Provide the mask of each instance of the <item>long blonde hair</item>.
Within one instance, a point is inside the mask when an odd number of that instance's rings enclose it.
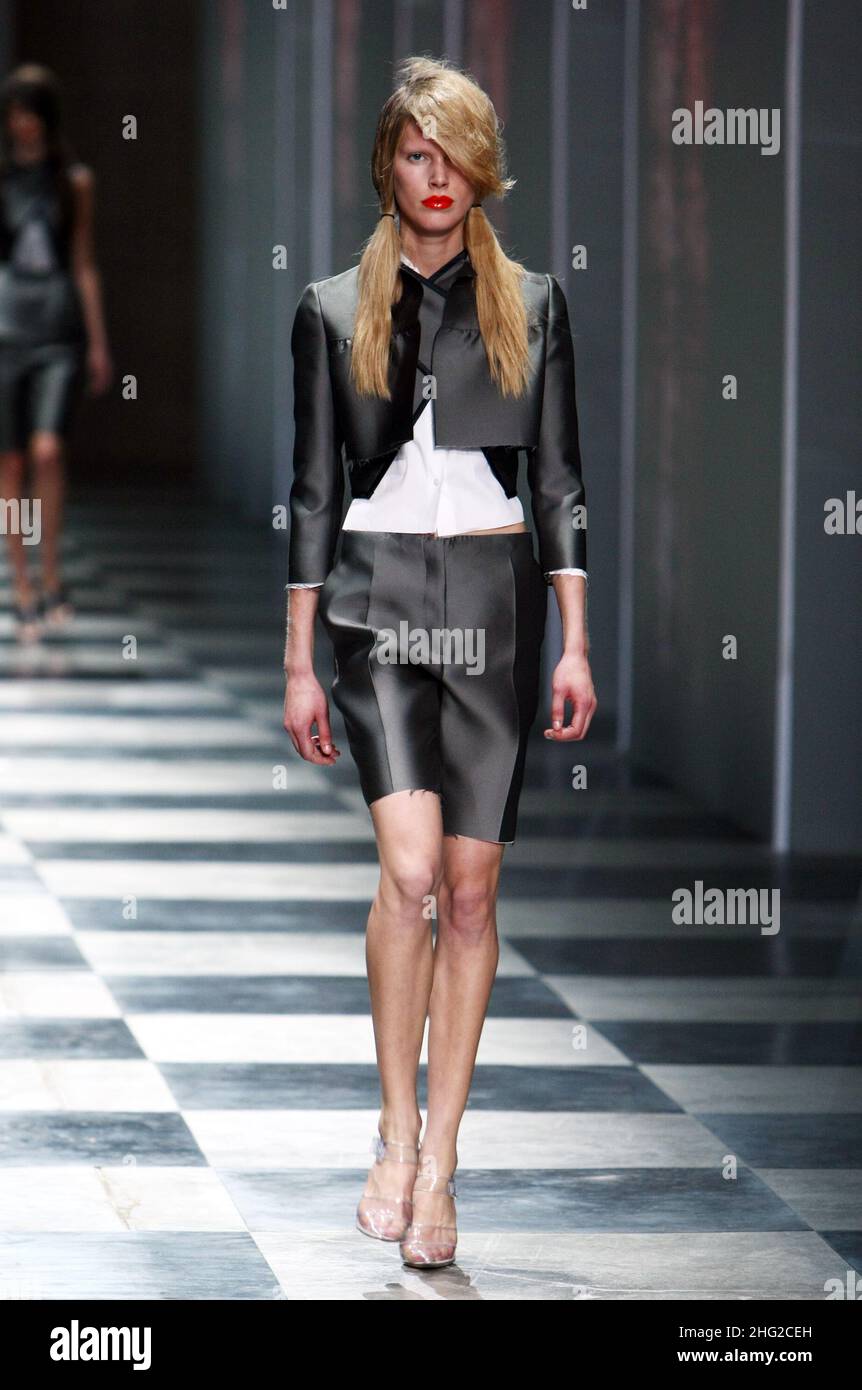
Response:
[[[397,87],[384,105],[378,121],[370,170],[382,213],[395,213],[394,160],[406,124],[415,121],[425,137],[434,140],[474,188],[478,203],[488,196],[503,197],[516,180],[506,177],[506,157],[494,104],[471,77],[444,61],[412,56],[400,64]],[[506,256],[483,209],[473,206],[464,221],[464,240],[475,274],[477,316],[492,378],[504,396],[521,396],[525,391],[529,374],[527,314],[521,287],[524,266]],[[390,399],[388,376],[391,330],[391,306],[401,298],[400,235],[393,216],[381,216],[363,251],[358,268],[358,294],[350,372],[358,394]]]

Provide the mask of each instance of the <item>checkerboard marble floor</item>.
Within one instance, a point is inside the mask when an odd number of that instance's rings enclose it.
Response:
[[[574,756],[533,740],[516,845],[505,852],[499,917],[502,956],[459,1142],[458,1264],[424,1274],[402,1268],[397,1247],[366,1240],[352,1227],[379,1103],[364,962],[364,925],[376,882],[374,838],[346,747],[338,768],[318,771],[299,761],[281,728],[284,552],[260,530],[202,510],[196,497],[83,493],[70,510],[67,570],[80,611],[71,629],[24,650],[14,640],[7,569],[0,582],[0,1297],[127,1299],[812,1299],[862,1268],[862,1108],[859,865],[848,861],[783,861],[618,759],[599,725]],[[781,933],[768,937],[755,926],[674,926],[670,894],[699,880],[712,887],[781,887]],[[569,762],[588,764],[590,791],[571,791]],[[321,634],[321,675],[330,660]]]

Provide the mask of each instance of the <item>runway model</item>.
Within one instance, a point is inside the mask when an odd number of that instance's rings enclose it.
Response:
[[[494,105],[471,78],[447,63],[414,57],[403,64],[397,87],[380,112],[371,162],[381,214],[357,267],[308,285],[300,298],[292,335],[296,423],[289,565],[284,725],[301,757],[322,768],[336,763],[327,698],[313,670],[313,629],[318,609],[335,654],[334,700],[341,712],[376,836],[381,878],[367,923],[366,956],[382,1099],[373,1165],[355,1217],[359,1229],[378,1240],[398,1241],[406,1265],[437,1268],[455,1261],[457,1140],[498,961],[496,898],[504,846],[514,841],[528,734],[537,712],[548,587],[553,587],[562,617],[563,651],[552,675],[550,739],[563,743],[584,738],[596,707],[586,634],[586,539],[572,339],[565,296],[554,276],[530,272],[505,255],[481,204],[511,188]],[[517,493],[518,460],[525,449],[539,560]],[[417,1074],[426,1018],[429,1022],[426,1125],[421,1145]],[[348,465],[352,500],[342,525],[343,461]]]
[[[113,376],[104,323],[99,277],[93,247],[94,181],[92,170],[73,160],[61,131],[57,81],[43,66],[29,64],[17,68],[5,81],[0,98],[0,494],[6,502],[26,498],[28,457],[32,468],[32,495],[40,509],[42,586],[38,592],[32,584],[27,565],[27,546],[19,528],[7,526],[7,541],[14,586],[14,609],[23,641],[37,637],[42,627],[63,624],[73,613],[60,568],[60,542],[66,482],[65,444],[86,373],[93,395],[107,391]]]

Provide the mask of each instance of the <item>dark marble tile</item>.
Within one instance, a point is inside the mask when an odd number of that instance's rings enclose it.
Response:
[[[155,1233],[141,1231],[94,1234],[76,1231],[67,1233],[0,1233],[0,1263],[6,1269],[13,1269],[26,1286],[37,1288],[39,1300],[66,1300],[74,1295],[75,1301],[188,1300],[267,1300],[281,1297],[276,1278],[252,1237],[246,1233],[177,1232]],[[112,1313],[114,1323],[121,1314]]]
[[[225,862],[272,864],[288,863],[353,864],[378,862],[375,842],[331,840],[295,841],[286,838],[285,842],[216,841],[160,842],[121,841],[100,842],[26,840],[27,848],[36,860],[43,859],[155,861],[166,863],[191,862]]]
[[[755,1174],[743,1167],[734,1181],[723,1180],[717,1170],[693,1168],[459,1169],[457,1175],[460,1227],[463,1232],[542,1231],[550,1233],[675,1232],[807,1231],[809,1227]],[[366,1169],[292,1169],[279,1171],[222,1170],[219,1174],[251,1229],[289,1229],[302,1225],[342,1228],[349,1223],[365,1181]]]
[[[116,1059],[141,1058],[145,1055],[123,1019],[87,1018],[0,1019],[0,1059],[45,1058],[68,1060],[107,1058]]]
[[[475,1069],[467,1108],[531,1112],[585,1112],[683,1113],[682,1107],[635,1067],[624,1065],[594,1066],[532,1066],[478,1065]]]
[[[4,704],[1,711],[4,717],[16,714],[32,714],[36,712],[47,719],[71,714],[82,717],[95,716],[102,717],[108,715],[119,726],[124,720],[144,718],[196,719],[237,718],[239,728],[242,722],[235,708],[203,703],[199,705],[185,704],[181,705],[152,703],[144,698],[145,684],[141,683],[141,699],[138,705],[126,705],[121,709],[108,707],[94,698],[93,703],[88,705],[77,703],[73,706],[58,701],[56,705],[42,703],[35,712],[33,706],[25,702],[18,706]],[[55,753],[60,756],[60,750],[56,748]]]
[[[183,1111],[245,1109],[314,1110],[373,1109],[380,1104],[380,1080],[375,1064],[275,1063],[194,1063],[162,1062],[158,1067],[179,1106]],[[424,1089],[424,1066],[420,1080]]]
[[[129,976],[116,974],[106,977],[110,988],[121,1007],[129,1013],[149,1012],[311,1014],[369,1014],[369,992],[366,977],[336,977],[328,975],[279,975]],[[540,980],[529,978],[501,978],[495,982],[488,1009],[488,1017],[515,1018],[563,1018],[574,1017],[565,1003]]]
[[[210,931],[229,930],[287,932],[348,932],[365,933],[370,904],[354,901],[297,900],[292,901],[155,899],[140,897],[136,902],[137,915],[134,920],[124,920],[122,902],[114,899],[64,898],[59,900],[71,923],[77,930]]]
[[[808,869],[804,862],[790,868],[779,864],[745,863],[725,864],[718,848],[714,864],[707,859],[695,866],[652,866],[642,863],[630,867],[563,867],[538,864],[534,867],[503,865],[502,882],[507,896],[521,898],[560,898],[584,896],[632,897],[670,897],[681,887],[692,888],[696,880],[703,880],[707,888],[730,889],[780,889],[783,897],[805,900],[842,900],[850,906],[857,900],[861,881],[858,862],[840,860],[831,868],[816,860]]]
[[[592,1019],[592,1026],[637,1064],[723,1064],[779,1066],[848,1066],[862,1063],[862,1024],[847,1022],[784,1022],[768,1023],[625,1021]]]
[[[113,667],[109,669],[103,665],[87,665],[76,658],[74,665],[60,664],[49,671],[42,667],[23,671],[18,668],[6,672],[2,679],[13,684],[17,679],[32,680],[42,680],[49,683],[56,678],[71,679],[81,683],[120,680],[130,685],[169,681],[185,682],[198,676],[198,672],[191,663],[187,663],[177,657],[176,653],[172,653],[167,661],[146,654],[135,663],[124,661],[119,656]],[[54,757],[58,753],[55,746]]]
[[[133,1162],[144,1165],[205,1166],[205,1159],[182,1116],[174,1112],[53,1111],[5,1112],[0,1130],[0,1165],[8,1167],[57,1165],[80,1163],[95,1166],[109,1166]]]
[[[74,938],[69,935],[14,935],[0,936],[0,972],[36,970],[40,971],[53,970],[66,971],[78,969],[89,972],[92,968],[81,952]],[[2,899],[0,899],[0,922],[2,922]]]
[[[817,939],[805,938],[788,939],[780,932],[773,937],[759,935],[760,929],[756,924],[749,928],[752,940],[733,936],[727,940],[698,934],[700,928],[691,926],[689,935],[666,938],[602,938],[528,937],[507,934],[507,939],[533,968],[543,974],[581,974],[601,976],[734,977],[858,977],[862,972],[862,937]],[[572,904],[573,923],[577,917],[577,904]]]
[[[689,816],[662,812],[621,813],[602,811],[592,816],[589,811],[580,810],[570,816],[518,814],[518,838],[556,837],[564,833],[573,840],[634,838],[643,839],[676,839],[716,837],[726,841],[756,843],[741,831],[716,817],[693,813]]]
[[[841,1231],[837,1230],[826,1230],[818,1232],[821,1236],[841,1257],[844,1261],[860,1274],[862,1274],[862,1230]]]
[[[336,796],[329,792],[272,790],[255,793],[200,795],[178,793],[174,795],[160,793],[119,795],[95,793],[91,795],[80,793],[58,794],[47,801],[43,791],[31,794],[23,792],[8,793],[0,796],[0,809],[25,808],[35,810],[76,809],[116,811],[119,816],[128,809],[145,809],[152,810],[185,808],[190,814],[200,810],[291,812],[344,813],[345,809]]]
[[[697,1120],[713,1132],[741,1162],[753,1168],[846,1169],[859,1167],[859,1155],[862,1142],[862,1114],[726,1114],[698,1113]]]
[[[380,1104],[379,1076],[373,1063],[165,1063],[158,1066],[181,1109],[289,1109],[304,1110],[373,1109]],[[477,1065],[475,1070],[467,1108],[474,1110],[540,1112],[580,1112],[683,1113],[681,1107],[633,1066],[588,1067]],[[427,1107],[427,1065],[419,1065],[417,1091],[420,1106]]]
[[[364,1015],[370,1012],[368,984],[364,977],[300,976],[133,976],[111,975],[106,981],[123,1010],[130,1013],[169,1012],[173,1013],[266,1014],[331,1014]]]

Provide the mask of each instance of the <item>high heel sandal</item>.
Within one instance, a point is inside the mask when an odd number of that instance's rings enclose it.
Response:
[[[437,1223],[414,1223],[412,1220],[399,1247],[405,1265],[415,1268],[441,1268],[454,1263],[457,1243],[457,1226]],[[432,1175],[430,1171],[418,1175],[412,1192],[446,1191],[454,1200],[457,1194],[453,1168],[453,1174],[448,1177]],[[432,1253],[442,1250],[448,1251],[444,1258],[431,1258]],[[428,1155],[430,1166],[436,1169],[436,1161]]]
[[[42,591],[39,601],[39,615],[46,624],[53,625],[61,624],[74,616],[69,589],[62,583],[56,589]]]
[[[22,637],[29,628],[29,636],[34,637],[38,635],[41,623],[41,606],[39,600],[35,598],[26,603],[21,602],[17,597],[13,601],[13,611]]]
[[[387,1241],[401,1241],[412,1218],[412,1198],[403,1198],[379,1196],[363,1193],[356,1210],[356,1227],[364,1234],[376,1239]],[[377,1133],[372,1141],[371,1148],[378,1165],[387,1160],[399,1163],[419,1164],[418,1146],[385,1139]]]

